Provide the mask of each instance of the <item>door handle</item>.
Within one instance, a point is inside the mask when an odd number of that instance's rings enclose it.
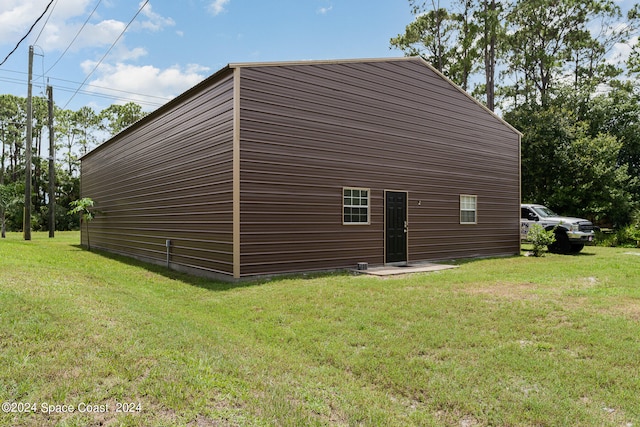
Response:
[[[407,221],[404,221],[404,233],[406,234],[408,231],[408,225]]]

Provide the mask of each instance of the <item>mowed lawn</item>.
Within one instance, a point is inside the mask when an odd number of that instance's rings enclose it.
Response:
[[[9,234],[0,247],[0,426],[180,426],[360,426],[640,426],[640,249],[587,247],[579,256],[514,257],[460,262],[458,269],[385,278],[358,276],[347,273],[279,278],[233,285],[192,277],[116,256],[80,249],[78,233],[60,233],[52,240],[44,233],[34,233],[32,241],[24,242],[20,234]]]

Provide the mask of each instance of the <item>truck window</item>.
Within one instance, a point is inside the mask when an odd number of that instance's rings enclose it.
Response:
[[[533,209],[540,217],[544,218],[549,217],[558,216],[557,214],[550,209],[546,207],[542,206],[539,207],[535,206],[537,207],[533,207]]]

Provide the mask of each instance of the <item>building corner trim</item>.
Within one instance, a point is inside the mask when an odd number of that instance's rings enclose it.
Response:
[[[233,176],[233,217],[232,221],[233,241],[233,276],[236,280],[241,277],[240,254],[240,76],[241,68],[234,68],[233,97]]]

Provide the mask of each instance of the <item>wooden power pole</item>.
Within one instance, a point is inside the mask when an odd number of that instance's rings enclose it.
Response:
[[[56,178],[55,171],[55,155],[54,132],[54,114],[53,91],[52,86],[48,85],[47,87],[48,103],[48,111],[49,119],[48,117],[49,137],[49,152],[48,177],[49,181],[48,192],[49,233],[49,237],[51,238],[55,237],[55,182]]]
[[[27,111],[26,136],[25,159],[25,189],[24,212],[23,230],[24,234],[24,240],[31,240],[31,191],[32,169],[32,129],[33,125],[32,90],[33,52],[34,54],[33,46],[29,46],[28,78]]]

